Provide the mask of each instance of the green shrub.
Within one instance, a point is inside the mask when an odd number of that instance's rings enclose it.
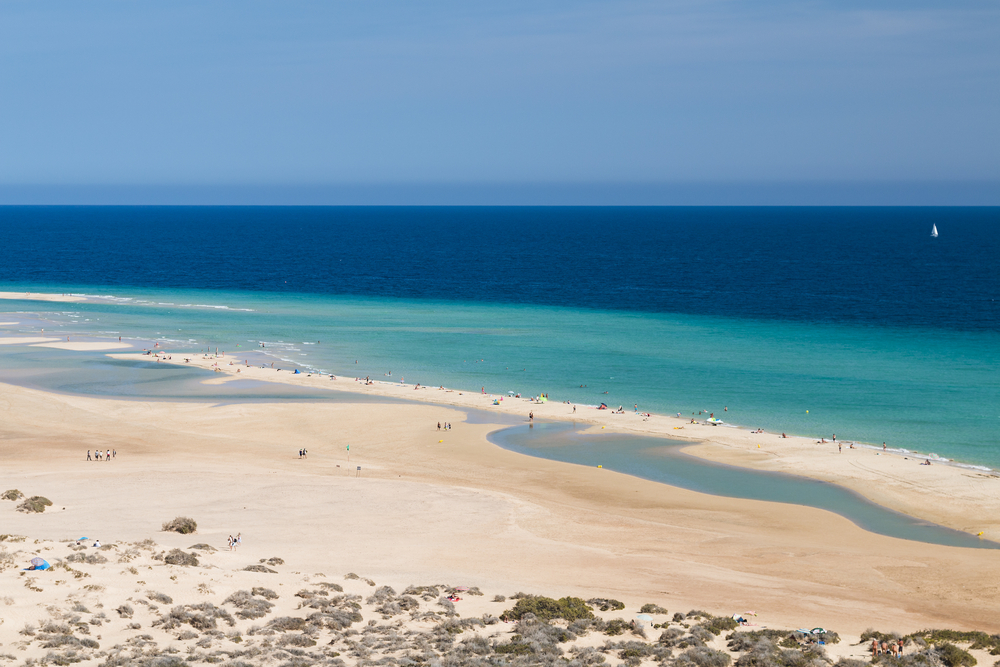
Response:
[[[591,605],[597,608],[602,612],[623,610],[625,606],[623,602],[613,599],[594,598],[587,600],[587,604]]]
[[[197,528],[197,524],[195,520],[188,517],[176,517],[172,520],[162,524],[162,531],[167,532],[177,532],[183,534],[188,534],[196,532]]]
[[[639,613],[650,614],[668,614],[668,610],[658,605],[651,603],[647,603],[642,606]]]
[[[951,643],[969,643],[972,650],[987,650],[992,655],[1000,655],[1000,634],[989,635],[985,632],[977,631],[931,630],[924,630],[909,635],[903,639],[921,639],[930,644],[936,644],[944,642]]]
[[[522,642],[511,641],[510,643],[504,644],[499,644],[494,647],[494,653],[510,655],[525,655],[533,653],[534,651],[530,645]]]
[[[604,629],[604,634],[611,636],[615,636],[620,635],[631,629],[630,624],[622,619],[614,619],[608,622]]]
[[[15,501],[20,499],[24,497],[23,493],[16,489],[11,489],[4,492],[0,495],[0,499],[4,500]]]
[[[48,499],[41,496],[34,496],[25,500],[17,506],[17,510],[28,513],[40,513],[44,512],[46,507],[54,504]]]
[[[942,661],[948,667],[973,667],[977,664],[977,660],[968,652],[950,643],[943,643],[935,648]]]
[[[519,599],[513,608],[504,612],[501,618],[508,620],[519,620],[528,613],[532,614],[540,620],[547,622],[555,618],[561,618],[570,622],[585,618],[593,618],[592,610],[582,599],[573,597],[564,597],[558,600],[540,596],[528,596]]]
[[[718,636],[724,631],[731,631],[739,627],[738,622],[731,617],[710,617],[698,625],[714,635]]]
[[[249,565],[242,569],[245,571],[261,573],[277,573],[276,571],[263,565],[253,564],[254,565]]]

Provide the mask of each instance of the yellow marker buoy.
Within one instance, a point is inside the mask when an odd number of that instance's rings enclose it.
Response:
[[[439,440],[439,443],[443,443],[443,440]]]
[[[602,426],[602,429],[606,428],[604,427],[606,426]]]
[[[984,531],[979,531],[981,532],[977,533],[977,536],[982,536],[984,533]]]
[[[757,446],[757,448],[760,448],[761,447],[759,443]]]
[[[806,410],[807,415],[809,412],[809,410]]]
[[[596,466],[599,468],[603,468],[603,466],[601,465]]]

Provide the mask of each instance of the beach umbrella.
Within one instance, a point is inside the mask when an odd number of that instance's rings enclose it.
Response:
[[[43,559],[39,557],[36,557],[30,560],[31,567],[27,569],[36,570],[45,570],[49,569],[50,565]]]

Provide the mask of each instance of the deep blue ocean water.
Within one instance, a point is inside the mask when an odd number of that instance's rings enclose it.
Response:
[[[412,207],[0,207],[0,237],[5,241],[0,283],[253,291],[503,303],[824,323],[996,331],[1000,316],[1000,208],[732,208]],[[939,226],[940,238],[930,238],[932,224]]]
[[[71,292],[108,295],[108,300],[88,304],[0,303],[3,321],[19,321],[0,332],[37,331],[154,338],[179,349],[255,350],[260,340],[277,359],[324,371],[396,379],[495,392],[548,393],[555,400],[632,405],[660,413],[726,410],[726,421],[769,430],[881,443],[1000,468],[1000,240],[1000,208],[412,208],[0,207],[0,236],[4,241],[0,290]],[[9,350],[0,370],[41,363],[30,352]],[[63,373],[65,386],[83,386]]]

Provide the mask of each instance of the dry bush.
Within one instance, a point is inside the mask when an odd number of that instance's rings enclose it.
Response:
[[[587,604],[594,606],[603,612],[612,611],[618,611],[624,609],[625,605],[620,601],[614,599],[592,598],[587,600]]]
[[[255,587],[251,589],[251,594],[255,596],[259,596],[269,600],[278,599],[279,595],[272,590],[267,588],[261,587]],[[339,586],[337,590],[342,590]]]
[[[205,543],[199,543],[192,546],[188,548],[202,551],[213,552],[218,550],[214,547]]]
[[[104,556],[98,553],[77,552],[67,556],[66,561],[68,562],[94,564],[101,564],[109,562]]]
[[[34,496],[25,500],[17,506],[17,510],[26,513],[40,513],[44,512],[46,507],[54,504],[48,499],[41,496]]]
[[[164,562],[169,565],[192,566],[197,566],[199,562],[196,556],[193,554],[185,552],[179,549],[174,549],[164,556]]]
[[[235,625],[235,619],[224,609],[208,602],[174,607],[167,616],[154,621],[153,626],[161,625],[165,631],[177,628],[184,624],[189,624],[192,628],[203,631],[217,629],[217,618],[225,621],[230,627]]]
[[[15,501],[20,499],[24,497],[23,493],[16,489],[11,489],[4,492],[0,497],[1,500]]]
[[[171,604],[173,601],[172,597],[165,594],[153,591],[147,591],[146,596],[148,599],[152,600],[161,604]]]
[[[197,524],[195,520],[188,517],[175,517],[173,520],[163,523],[161,530],[165,532],[177,532],[183,534],[188,534],[196,532],[197,528]]]
[[[255,564],[246,566],[243,570],[245,571],[261,573],[277,573],[276,571],[267,567],[263,565]]]
[[[259,597],[255,597],[254,594],[245,590],[241,590],[233,593],[223,601],[223,604],[231,604],[237,608],[236,617],[243,619],[251,619],[260,618],[269,613],[274,606],[272,603]]]

